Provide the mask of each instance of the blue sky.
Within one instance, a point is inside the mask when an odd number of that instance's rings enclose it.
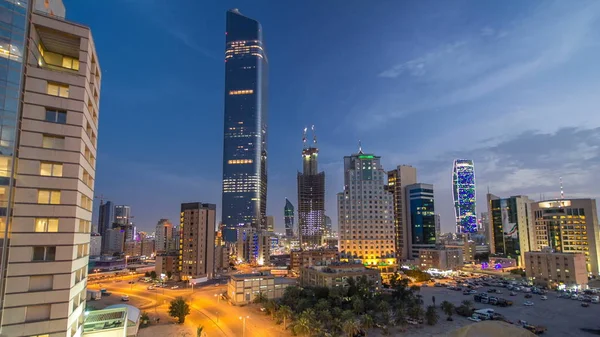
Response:
[[[177,219],[180,202],[199,201],[220,204],[222,140],[225,11],[232,7],[262,22],[270,65],[269,158],[268,213],[276,216],[276,225],[281,229],[285,196],[296,201],[296,171],[301,168],[301,129],[315,123],[320,149],[321,169],[326,170],[327,211],[336,224],[337,216],[335,194],[343,188],[342,156],[356,152],[359,138],[365,151],[380,155],[386,170],[403,163],[417,166],[419,182],[433,183],[444,230],[452,230],[451,168],[454,157],[475,159],[479,213],[485,210],[486,189],[499,196],[526,194],[536,199],[556,197],[559,192],[559,176],[563,177],[566,197],[599,197],[600,143],[600,7],[599,1],[366,1],[214,1],[123,0],[87,1],[64,0],[68,19],[91,26],[103,74],[96,193],[119,204],[131,204],[136,224],[142,229],[153,229],[159,218]]]

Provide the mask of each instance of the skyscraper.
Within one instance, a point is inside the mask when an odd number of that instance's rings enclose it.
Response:
[[[158,254],[160,252],[165,253],[176,251],[174,227],[172,223],[167,219],[160,219],[156,226],[155,233],[155,249]]]
[[[380,157],[369,154],[365,154],[360,150],[355,154],[344,157],[344,191],[337,194],[338,208],[339,238],[339,249],[342,259],[359,262],[379,269],[384,273],[393,273],[396,269],[394,239],[393,195],[387,189],[387,176],[380,163]]]
[[[410,208],[406,191],[406,186],[417,183],[417,172],[415,167],[404,165],[399,165],[393,170],[387,173],[387,190],[392,193],[393,198],[394,218],[394,245],[397,259],[402,260],[410,259],[409,244],[410,246],[409,219]]]
[[[429,184],[418,183],[406,186],[407,193],[410,212],[409,213],[409,232],[410,237],[409,252],[412,260],[419,258],[419,249],[433,249],[436,245],[436,216],[434,206],[434,194],[433,185]]]
[[[226,241],[232,243],[237,241],[236,227],[249,225],[258,230],[266,230],[267,168],[268,67],[267,55],[263,43],[263,32],[259,22],[243,15],[235,8],[226,13],[225,92],[222,210],[223,234]]]
[[[325,172],[318,172],[318,153],[317,142],[313,126],[313,140],[311,145],[307,145],[306,132],[304,128],[302,157],[303,159],[303,169],[302,173],[298,172],[297,178],[298,186],[298,224],[300,244],[302,248],[308,248],[321,246],[324,234],[325,218]]]
[[[178,260],[178,271],[182,279],[186,280],[201,277],[213,278],[214,274],[215,231],[216,227],[216,205],[196,202],[181,204],[180,224],[182,235],[185,241],[179,253]]]
[[[453,165],[452,182],[453,196],[457,230],[458,233],[475,233],[477,229],[476,200],[475,175],[473,160],[461,159],[456,159]]]
[[[289,237],[293,237],[294,235],[294,217],[295,219],[294,211],[294,207],[290,201],[286,198],[286,202],[284,208],[284,216],[285,228],[286,236]]]
[[[0,121],[0,201],[0,329],[0,336],[78,336],[82,334],[86,295],[87,275],[95,175],[101,76],[93,38],[89,27],[64,20],[64,6],[57,0],[51,2],[35,1],[42,13],[33,11],[34,0],[0,0],[1,33],[0,38],[0,91],[3,106]]]
[[[324,234],[327,236],[331,236],[333,232],[332,229],[332,221],[330,217],[326,215],[325,216],[325,223]]]
[[[275,224],[275,220],[273,216],[267,216],[267,231],[271,233],[275,232],[274,231]]]
[[[105,253],[106,247],[106,243],[105,245],[107,231],[112,228],[112,225],[114,221],[114,215],[113,210],[114,206],[112,202],[108,201],[103,203],[99,206],[98,227],[98,233],[103,237],[101,251]]]

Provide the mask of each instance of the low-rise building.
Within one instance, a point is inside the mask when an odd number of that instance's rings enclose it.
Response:
[[[584,289],[588,282],[588,276],[586,262],[586,256],[582,253],[557,253],[550,250],[546,250],[541,252],[525,252],[526,276],[532,279],[535,284],[549,286],[556,286],[560,285],[571,286],[582,286]]]
[[[423,270],[431,269],[430,268],[442,270],[455,270],[460,268],[464,265],[463,252],[463,248],[449,248],[436,249],[425,249],[419,250],[419,267]]]
[[[160,255],[155,257],[155,270],[157,275],[165,274],[166,276],[170,271],[171,275],[175,275],[177,271],[178,255]]]
[[[227,294],[229,299],[233,305],[243,305],[251,303],[261,292],[267,299],[274,299],[281,298],[285,290],[288,286],[297,285],[296,279],[277,277],[269,273],[263,272],[264,273],[240,274],[232,275],[229,280],[227,290]]]
[[[333,287],[346,286],[348,278],[358,278],[366,276],[368,280],[372,281],[376,287],[380,287],[382,282],[380,270],[367,268],[361,264],[347,264],[336,264],[316,266],[306,266],[301,268],[300,273],[300,282],[301,286],[308,286]]]
[[[299,272],[301,268],[305,267],[309,267],[315,265],[324,265],[331,264],[335,262],[339,262],[339,253],[337,249],[318,249],[316,250],[297,250],[291,252],[290,262],[291,268],[294,271]]]

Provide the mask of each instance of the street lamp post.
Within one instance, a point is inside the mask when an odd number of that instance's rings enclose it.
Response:
[[[239,319],[243,321],[243,337],[245,337],[246,325],[246,319],[249,318],[250,318],[250,316],[246,316],[244,317],[240,316]]]
[[[220,298],[219,294],[214,294],[215,298],[216,296],[218,300],[219,305],[220,303]]]

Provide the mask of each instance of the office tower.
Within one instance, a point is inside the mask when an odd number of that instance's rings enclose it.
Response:
[[[194,203],[181,203],[180,224],[183,243],[178,258],[179,263],[178,271],[182,279],[193,279],[201,277],[213,278],[214,274],[215,231],[216,229],[216,205],[204,203],[194,202]]]
[[[259,22],[243,15],[236,9],[227,11],[226,18],[225,96],[223,164],[222,222],[225,226],[224,233],[225,241],[232,243],[237,241],[235,227],[249,225],[258,230],[266,230],[267,172],[267,150],[268,82],[268,67],[267,56],[263,43],[262,29]]]
[[[114,223],[116,223],[122,225],[127,225],[130,223],[131,215],[131,211],[130,206],[122,205],[116,205],[114,209]]]
[[[409,221],[408,231],[409,241],[409,253],[412,260],[419,258],[419,249],[431,249],[436,247],[436,216],[434,206],[434,194],[433,185],[429,184],[418,183],[406,186],[409,209],[408,217]]]
[[[523,267],[525,260],[525,252],[531,251],[531,242],[534,236],[534,232],[533,219],[531,205],[533,201],[526,196],[512,196],[508,198],[501,198],[489,193],[488,192],[487,197],[489,219],[487,219],[491,239],[490,242],[490,252],[496,255],[516,259],[519,266]]]
[[[99,207],[98,224],[98,232],[101,236],[105,236],[107,230],[111,228],[114,221],[113,212],[114,204],[110,201],[101,203]]]
[[[0,213],[0,336],[81,336],[86,296],[86,285],[94,189],[98,110],[101,74],[90,28],[64,20],[57,0],[42,13],[32,11],[33,0],[0,0],[0,18],[3,33],[0,37],[0,75],[3,109],[0,135],[0,183],[2,187]]]
[[[285,232],[287,237],[290,238],[294,236],[294,217],[295,219],[294,211],[294,207],[290,201],[286,198],[286,202],[284,208],[284,212]]]
[[[350,261],[359,261],[363,264],[379,268],[383,273],[390,273],[396,270],[396,263],[394,241],[394,229],[393,196],[387,189],[387,175],[380,163],[380,157],[370,154],[365,154],[360,150],[355,154],[344,157],[344,191],[337,194],[338,204],[339,248],[341,258]]]
[[[388,190],[393,194],[394,222],[394,245],[397,259],[402,260],[410,259],[409,245],[408,224],[408,218],[410,210],[408,204],[405,186],[417,183],[417,175],[416,168],[406,165],[399,165],[394,170],[387,172],[387,178]]]
[[[324,235],[329,237],[330,236],[331,236],[333,232],[332,229],[332,221],[330,217],[326,215],[325,216],[325,224]]]
[[[466,233],[464,234],[476,233],[477,229],[476,202],[475,174],[473,160],[464,159],[455,159],[453,166],[452,180],[453,182],[453,196],[457,229],[457,233]]]
[[[441,218],[440,214],[436,214],[435,217],[435,227],[436,243],[438,243],[440,242],[441,234]]]
[[[106,231],[106,235],[103,239],[103,244],[106,249],[103,253],[104,254],[112,255],[124,252],[125,242],[125,231],[119,227],[115,227]]]
[[[297,176],[298,190],[298,225],[300,244],[302,248],[312,248],[321,245],[323,240],[325,220],[325,172],[318,172],[318,153],[317,142],[313,127],[313,140],[311,145],[307,144],[306,133],[306,128],[304,129],[303,138],[303,148],[302,152],[303,164],[303,169],[302,173],[298,172]]]
[[[581,198],[583,199],[569,199],[549,200],[532,203],[531,208],[534,219],[535,233],[535,240],[531,240],[535,247],[534,251],[540,251],[546,246],[559,253],[581,253],[585,254],[587,271],[592,275],[598,276],[600,268],[598,255],[600,250],[599,229],[596,204],[596,199]]]
[[[275,232],[274,231],[275,224],[274,221],[274,217],[272,216],[267,216],[267,231],[271,233]]]
[[[156,249],[157,253],[166,253],[170,251],[175,251],[174,228],[173,224],[167,219],[160,219],[156,226],[155,233],[155,241]]]

